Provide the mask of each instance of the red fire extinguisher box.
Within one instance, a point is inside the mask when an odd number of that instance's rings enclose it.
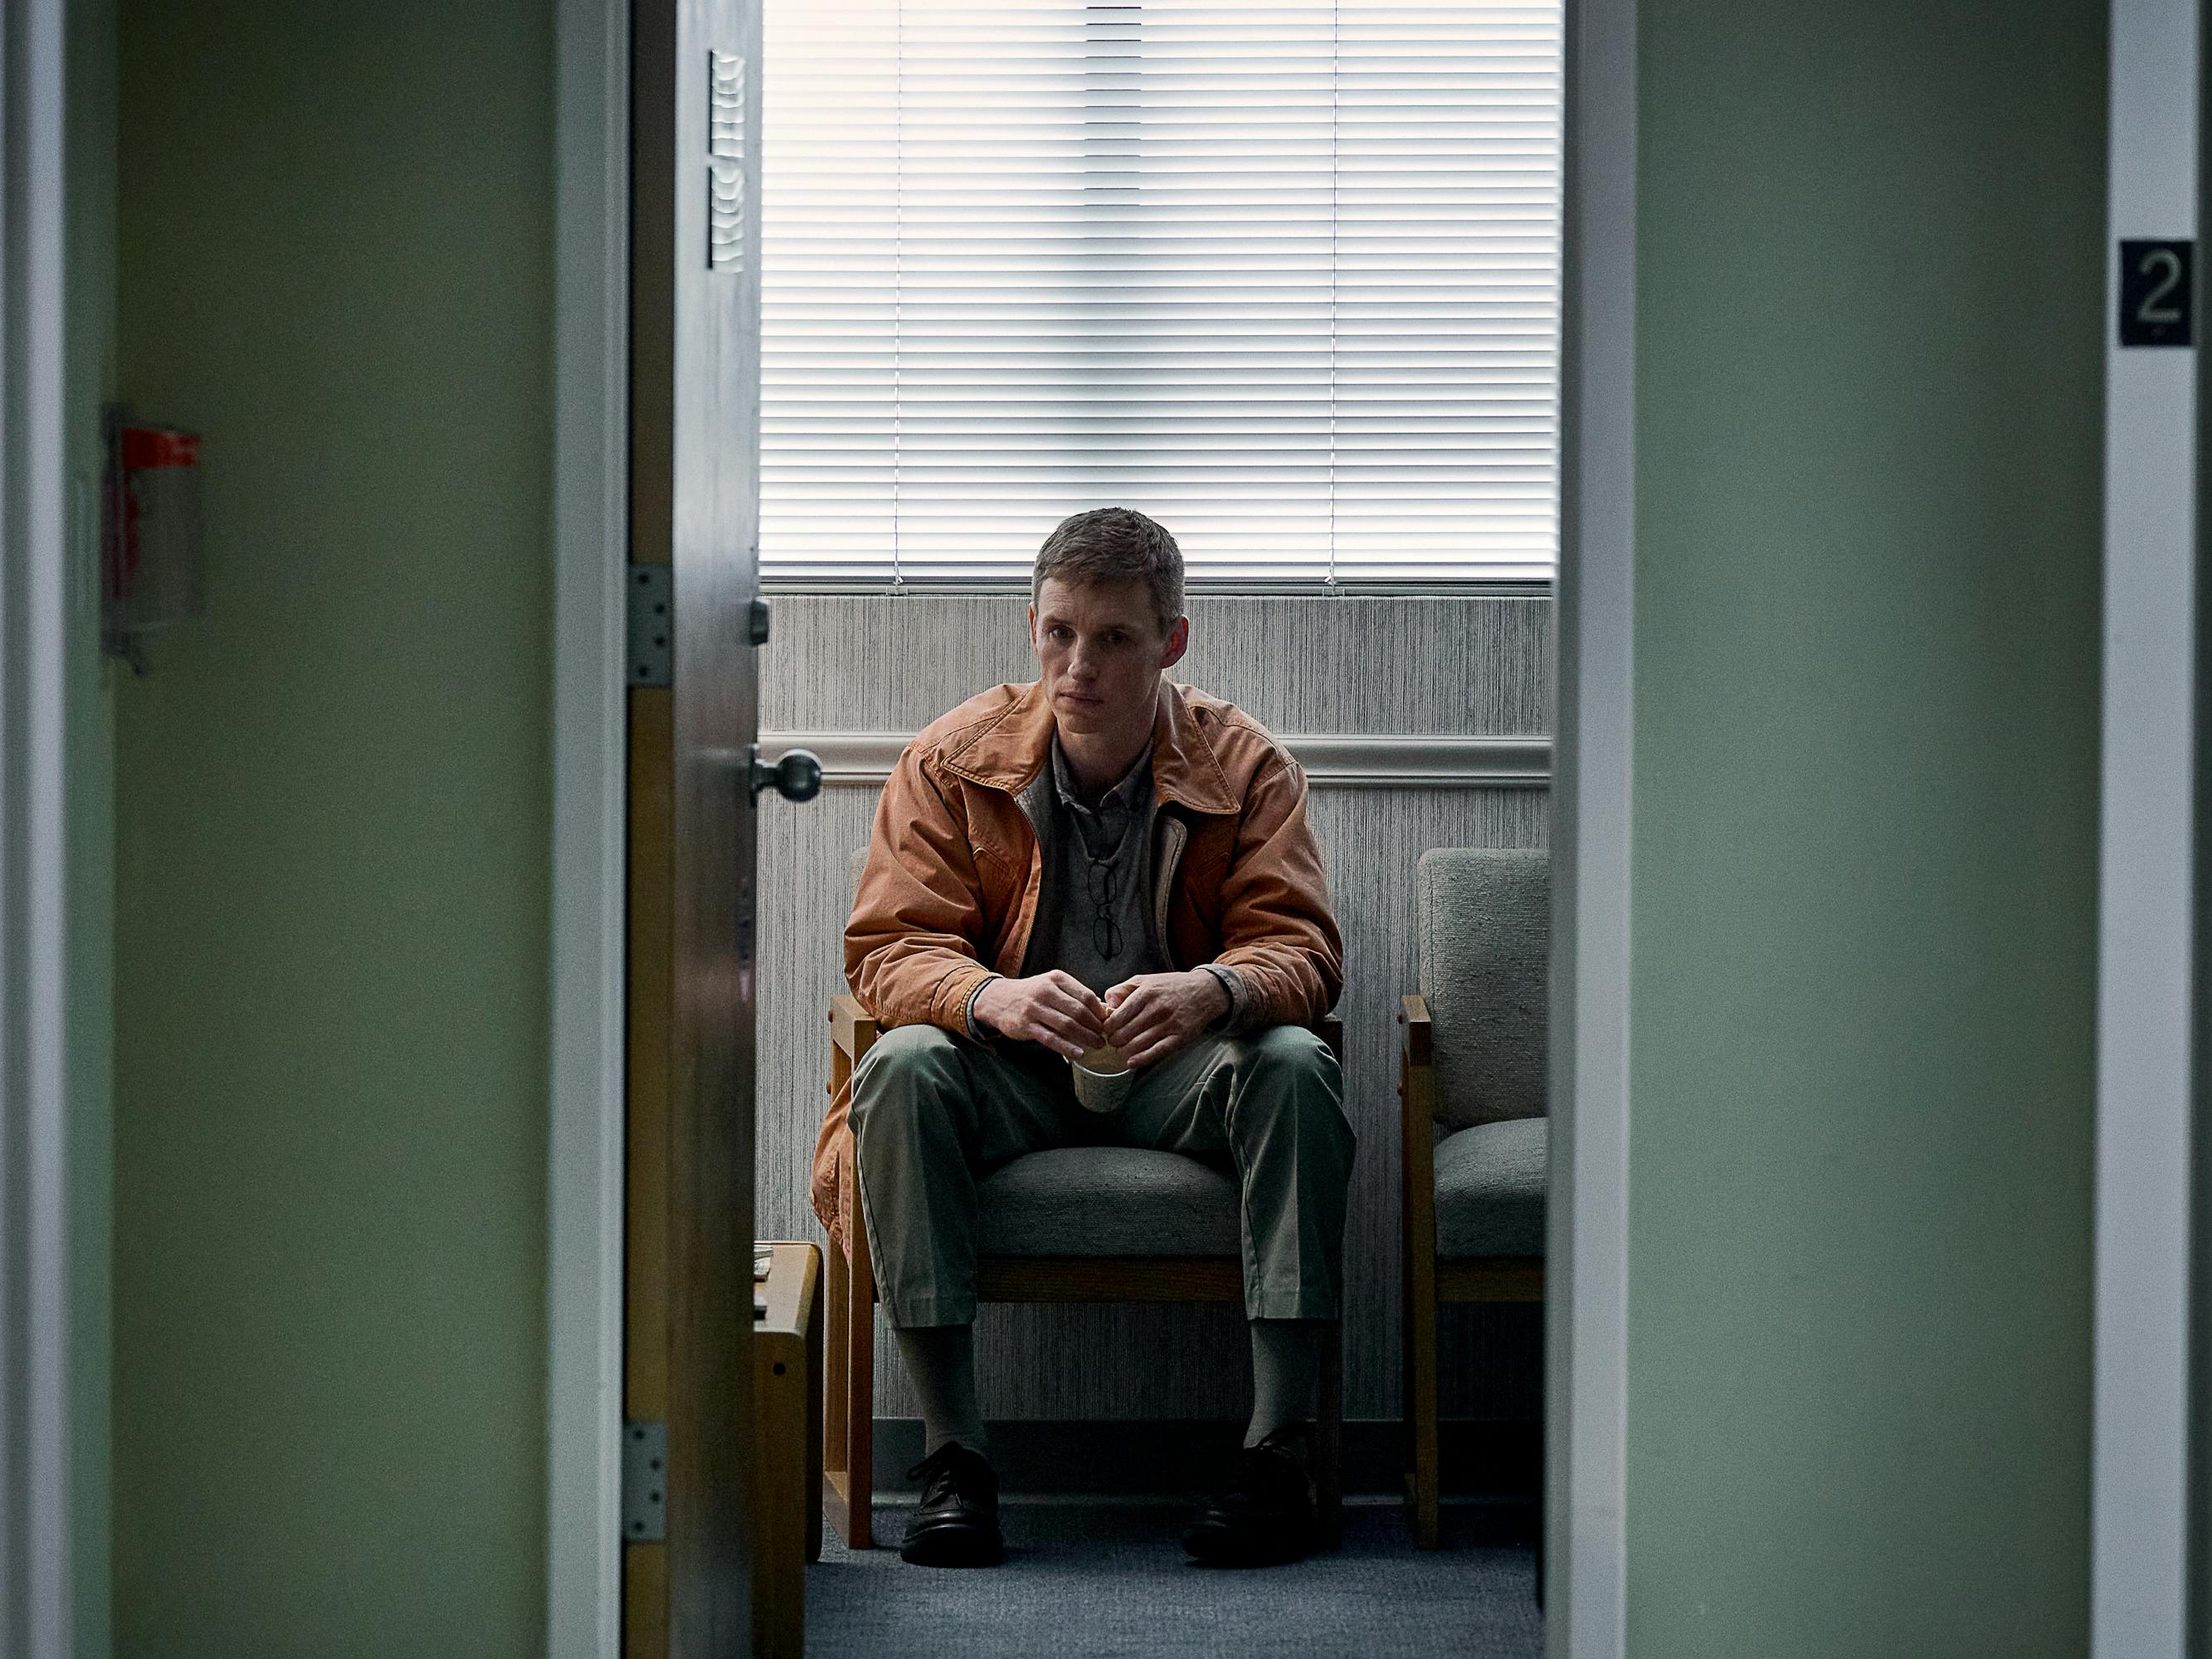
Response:
[[[203,553],[204,546],[198,434],[119,418],[111,427],[105,629],[108,648],[143,667],[136,642],[138,635],[204,615]]]

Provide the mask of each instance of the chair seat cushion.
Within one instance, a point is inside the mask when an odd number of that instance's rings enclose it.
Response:
[[[1238,1182],[1221,1169],[1180,1153],[1110,1146],[1079,1146],[1039,1151],[1018,1157],[979,1182],[979,1250],[986,1255],[1049,1255],[1236,1256],[1240,1251],[1241,1208]]]
[[[1435,1167],[1437,1253],[1443,1258],[1541,1255],[1544,1252],[1548,1119],[1526,1118],[1480,1125],[1451,1133],[1436,1146]]]

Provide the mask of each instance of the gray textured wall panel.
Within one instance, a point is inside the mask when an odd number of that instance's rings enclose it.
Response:
[[[1551,607],[1548,599],[1425,597],[1316,599],[1193,596],[1189,651],[1167,675],[1237,702],[1271,728],[1288,732],[1543,735],[1552,730]],[[912,731],[991,684],[1036,678],[1037,664],[1026,642],[1026,599],[1019,594],[908,596],[774,594],[774,636],[762,662],[761,725],[773,730]]]
[[[1169,675],[1231,700],[1278,732],[1535,735],[1550,730],[1549,603],[1531,599],[1200,598],[1191,600],[1192,649]],[[1360,1139],[1346,1245],[1346,1409],[1356,1418],[1398,1415],[1397,998],[1415,986],[1413,869],[1430,846],[1545,846],[1548,796],[1534,789],[1315,790],[1308,810],[1327,858],[1346,954],[1347,1104]],[[848,851],[865,842],[878,793],[874,786],[831,788],[803,807],[763,798],[757,1216],[763,1236],[822,1239],[806,1198],[806,1176],[826,1096],[829,998],[842,989]],[[1035,678],[1021,597],[781,595],[774,597],[775,634],[762,665],[762,725],[784,731],[915,730],[979,689]],[[986,1414],[1003,1418],[1183,1418],[1239,1416],[1249,1406],[1249,1365],[1242,1318],[1232,1309],[987,1308],[978,1323],[979,1372]],[[1454,1415],[1534,1417],[1540,1412],[1541,1374],[1534,1310],[1453,1310],[1443,1322],[1444,1407]],[[908,1417],[916,1410],[891,1344],[878,1345],[878,1414]]]

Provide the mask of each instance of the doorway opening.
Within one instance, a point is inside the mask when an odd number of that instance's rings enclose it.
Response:
[[[1549,680],[1576,660],[1570,650],[1552,647],[1569,620],[1552,610],[1575,603],[1574,578],[1563,575],[1557,599],[1544,586],[1477,592],[1358,592],[1341,580],[1311,597],[1249,580],[1244,591],[1211,591],[1194,580],[1190,607],[1198,641],[1184,674],[1249,708],[1290,741],[1313,783],[1316,827],[1328,849],[1386,849],[1390,858],[1347,858],[1336,878],[1338,904],[1375,933],[1351,952],[1365,969],[1351,996],[1376,1005],[1347,1023],[1347,1059],[1365,1145],[1354,1204],[1365,1203],[1347,1249],[1347,1291],[1377,1306],[1395,1303],[1395,1082],[1398,998],[1417,985],[1408,891],[1421,849],[1474,845],[1559,846],[1557,811],[1547,828],[1541,784],[1566,791],[1564,769],[1589,757],[1560,732]],[[759,1021],[761,1103],[754,1131],[758,1237],[809,1237],[817,1231],[804,1208],[803,1169],[818,1123],[825,999],[842,988],[836,949],[850,888],[845,860],[860,845],[883,773],[913,730],[985,683],[1034,677],[1022,633],[1020,592],[981,584],[959,592],[926,592],[900,568],[890,591],[769,592],[769,641],[761,654],[761,748],[769,754],[802,744],[823,756],[828,781],[821,800],[793,812],[771,803],[759,822],[759,961],[797,964],[781,991],[763,975]],[[1246,1365],[1235,1321],[1217,1330],[1170,1310],[1009,1310],[984,1336],[984,1365],[1029,1370],[1029,1396],[1001,1405],[1035,1437],[1040,1459],[1055,1455],[1057,1426],[1075,1422],[1215,1422],[1236,1414]],[[1602,1318],[1561,1326],[1568,1302],[1554,1255],[1548,1343],[1539,1343],[1529,1310],[1484,1317],[1490,1328],[1447,1332],[1444,1373],[1451,1379],[1453,1345],[1459,1345],[1462,1376],[1486,1364],[1492,1383],[1511,1392],[1518,1429],[1492,1429],[1491,1451],[1534,1477],[1539,1441],[1530,1426],[1549,1405],[1552,1489],[1574,1476],[1563,1430],[1574,1407],[1564,1378],[1568,1354],[1592,1355],[1604,1333]],[[602,1097],[586,1135],[576,1114],[568,1139],[580,1169],[598,1158],[598,1179],[564,1184],[556,1171],[556,1208],[568,1191],[568,1212],[593,1224],[565,1237],[593,1241],[591,1252],[574,1249],[568,1284],[591,1271],[603,1301],[567,1306],[556,1296],[556,1350],[568,1331],[568,1370],[556,1364],[556,1437],[560,1437],[561,1376],[584,1376],[584,1355],[592,1359],[592,1394],[574,1395],[596,1403],[598,1456],[570,1460],[576,1491],[590,1491],[600,1511],[619,1498],[619,1463],[604,1443],[608,1368],[605,1338],[620,1322],[605,1310],[609,1259],[618,1261],[623,1206],[603,1170],[610,1142]],[[595,78],[579,52],[568,60],[568,83],[577,97],[563,131],[580,161],[573,178],[598,180],[598,193],[573,190],[568,205],[579,213],[597,204],[603,228],[614,221],[620,183],[603,167],[583,168],[593,143],[623,125],[608,112],[618,80],[610,70],[629,48],[626,34],[579,7],[568,32],[597,43],[603,58]],[[1346,1346],[1352,1463],[1395,1464],[1398,1358],[1393,1321],[1376,1321]],[[595,290],[571,284],[571,337],[564,359],[564,434],[580,453],[607,440],[606,424],[569,404],[565,390],[595,364],[605,388],[618,385],[626,343],[609,324],[620,289],[602,260]],[[1267,653],[1316,630],[1338,630],[1364,650],[1395,706],[1360,701],[1360,687],[1328,673],[1331,654],[1352,654],[1316,637],[1301,647],[1315,671],[1302,682],[1267,678]],[[617,517],[619,471],[602,466],[594,489],[587,470],[561,473],[574,498],[566,506],[564,534],[603,550]],[[579,1097],[609,1082],[606,988],[620,977],[608,970],[608,919],[602,902],[595,967],[577,977],[577,1006],[591,1006],[603,1045]],[[1578,209],[1596,224],[1620,212],[1626,172],[1613,152],[1567,143],[1569,213],[1594,166],[1613,169],[1595,209],[1583,194]],[[576,839],[580,870],[623,841],[606,815],[606,765],[600,765],[598,795],[568,787],[565,800],[592,803],[588,835]],[[1613,28],[1600,61],[1611,74],[1626,70],[1626,31],[1601,9],[1575,8],[1565,26],[1587,43],[1595,25]],[[1571,1580],[1567,1541],[1577,1510],[1556,1499],[1551,1507],[1551,1600]],[[592,1581],[603,1589],[619,1570],[619,1554],[589,1539],[556,1536],[556,1559],[592,1559]],[[591,628],[591,649],[616,657],[611,603],[594,623],[579,611],[564,637],[573,661],[581,661],[580,641]],[[896,1364],[883,1364],[878,1379],[878,1413],[889,1425],[903,1425],[911,1408]],[[1567,464],[1559,479],[1568,499],[1601,478],[1626,501],[1625,473]],[[1561,316],[1592,317],[1599,302],[1569,255]],[[1422,697],[1416,659],[1430,662],[1432,674],[1480,690],[1445,706]],[[1580,356],[1568,344],[1562,380],[1562,418],[1572,428],[1578,413],[1571,377],[1589,373],[1594,342]],[[1568,1006],[1555,1017],[1555,1076],[1589,1078],[1591,1067],[1559,1064],[1558,1043],[1577,1041],[1574,995],[1563,994]],[[1131,1362],[1087,1364],[1092,1354],[1145,1354],[1170,1335],[1179,1357],[1164,1372]],[[591,1628],[607,1639],[605,1595],[588,1613],[556,1621],[556,1628]],[[1620,301],[1626,243],[1620,241],[1609,289],[1599,298]],[[1574,1230],[1554,1188],[1552,1249],[1559,1250],[1559,1229]],[[1585,1239],[1573,1260],[1597,1273],[1604,1254]],[[1609,507],[1596,532],[1626,534],[1626,514]],[[1485,674],[1508,653],[1527,665],[1519,676]],[[771,869],[804,869],[811,873],[779,890]],[[597,120],[576,115],[594,85],[602,99]],[[1567,501],[1567,542],[1582,534],[1572,499]],[[1407,911],[1395,934],[1379,923],[1384,911]],[[608,581],[600,574],[576,584],[608,598]],[[1509,1521],[1509,1532],[1533,1529],[1533,1510]],[[887,1460],[892,1457],[905,1427],[886,1427]],[[598,304],[598,335],[576,317]],[[606,732],[606,702],[588,702],[603,732]],[[1518,1342],[1517,1357],[1503,1368],[1490,1360]],[[1561,77],[1568,123],[1575,118],[1575,96]],[[1626,125],[1614,121],[1605,139],[1626,144]],[[1604,1152],[1602,1138],[1583,1135],[1578,1146]],[[585,769],[575,763],[565,782],[575,786]],[[1607,1520],[1601,1510],[1583,1510],[1583,1522]],[[1492,1356],[1481,1364],[1464,1364],[1464,1356]],[[1562,927],[1574,925],[1562,899]],[[1612,341],[1626,343],[1626,320]],[[1591,708],[1589,685],[1578,705]],[[557,1572],[556,1583],[580,1583]],[[1594,588],[1583,579],[1583,605]],[[1568,227],[1568,251],[1578,242]]]

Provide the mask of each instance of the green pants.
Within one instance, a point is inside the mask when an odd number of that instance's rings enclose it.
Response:
[[[859,1185],[878,1294],[896,1327],[967,1324],[975,1317],[978,1181],[1020,1154],[1056,1146],[1107,1144],[1175,1152],[1232,1164],[1242,1191],[1241,1244],[1248,1318],[1336,1319],[1340,1310],[1342,1239],[1355,1135],[1342,1108],[1342,1078],[1334,1055],[1318,1035],[1302,1026],[1281,1025],[1242,1037],[1201,1036],[1140,1072],[1121,1112],[1094,1115],[1076,1102],[1066,1060],[1032,1043],[981,1043],[930,1024],[884,1030],[854,1071],[851,1109]]]

